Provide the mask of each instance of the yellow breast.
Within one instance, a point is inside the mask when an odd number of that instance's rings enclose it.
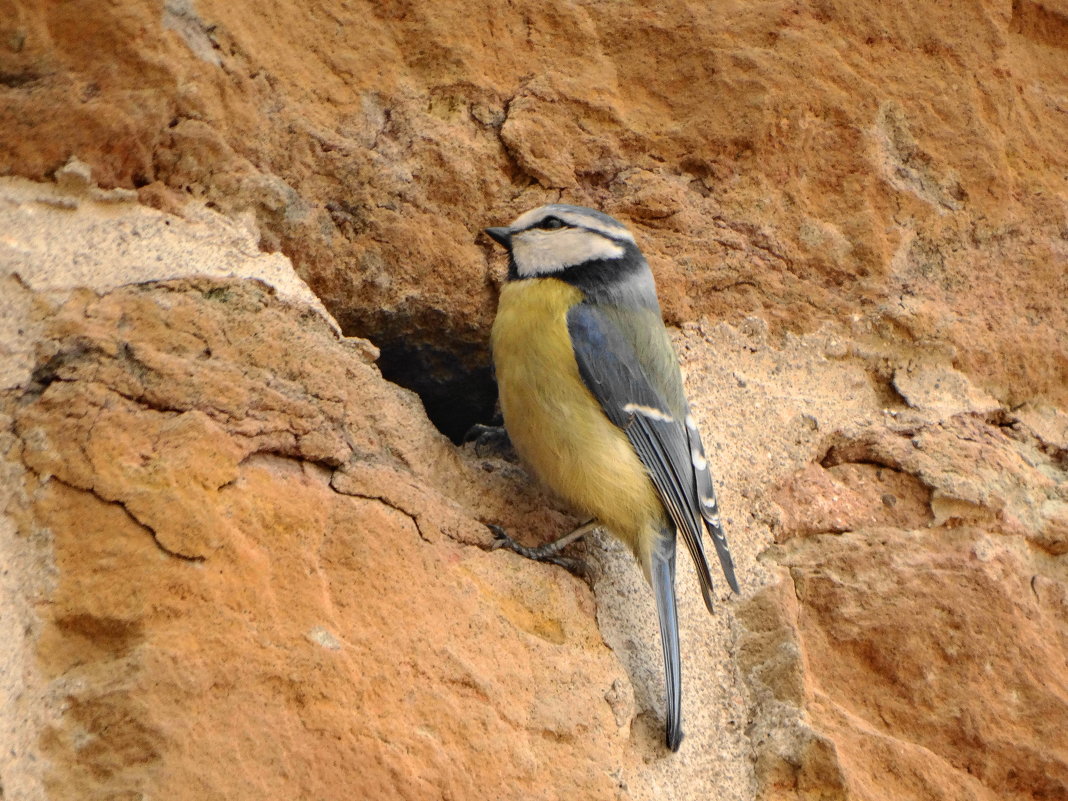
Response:
[[[600,406],[581,380],[567,330],[566,315],[569,308],[583,299],[578,289],[558,279],[545,278],[511,282],[503,287],[491,340],[505,426],[519,455],[544,483],[583,514],[595,517],[637,553],[639,535],[663,518],[663,509],[647,473],[623,432],[606,417]]]

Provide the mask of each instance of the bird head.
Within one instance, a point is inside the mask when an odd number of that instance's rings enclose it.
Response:
[[[509,250],[512,262],[511,269],[514,278],[528,278],[554,275],[587,263],[621,260],[636,252],[633,236],[620,222],[601,212],[587,208],[562,204],[549,204],[521,214],[510,226],[485,229],[488,235]]]

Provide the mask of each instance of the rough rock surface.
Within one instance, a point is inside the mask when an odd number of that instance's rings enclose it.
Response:
[[[1059,798],[1068,793],[1068,743],[1061,734],[1068,720],[1068,678],[1062,669],[1068,648],[1068,566],[1063,559],[1068,472],[1063,445],[1042,438],[1021,418],[990,418],[969,412],[931,422],[902,412],[891,425],[836,431],[826,455],[785,483],[774,500],[781,510],[775,527],[782,544],[767,556],[788,569],[783,583],[761,591],[742,611],[741,661],[748,671],[758,708],[758,773],[767,798],[803,797],[815,787],[832,787],[831,797],[1003,799]]]
[[[559,798],[643,798],[1056,799],[1068,797],[1068,567],[1068,149],[1068,7],[1060,0],[942,4],[927,2],[534,3],[280,2],[249,7],[216,1],[9,3],[0,7],[0,175],[19,176],[0,187],[0,447],[4,514],[0,542],[0,678],[0,784],[4,798]],[[659,748],[661,675],[649,594],[627,555],[603,536],[579,549],[593,564],[592,591],[565,573],[486,551],[490,521],[545,540],[573,522],[508,462],[449,444],[449,438],[491,418],[495,396],[485,350],[501,263],[478,229],[554,199],[595,205],[631,223],[655,270],[720,486],[745,592],[709,619],[685,570],[680,577],[687,742],[675,757]]]
[[[669,319],[678,323],[705,315],[735,323],[756,314],[780,329],[811,332],[823,322],[862,314],[878,336],[953,362],[1002,402],[1018,405],[1036,391],[1068,403],[1068,321],[1063,198],[1068,152],[1063,146],[1068,12],[1058,0],[985,1],[959,7],[936,3],[762,2],[619,4],[542,0],[508,4],[451,0],[433,3],[322,0],[248,8],[214,0],[56,5],[13,0],[0,20],[0,171],[42,180],[77,154],[105,186],[137,188],[144,200],[169,208],[194,196],[229,214],[255,219],[265,248],[284,250],[347,332],[370,337],[383,351],[383,373],[421,392],[432,417],[453,436],[490,414],[494,397],[483,336],[494,307],[494,280],[483,265],[492,247],[478,229],[559,196],[604,208],[634,222],[659,278]]]
[[[473,798],[485,793],[517,797],[559,797],[581,785],[595,798],[614,798],[624,766],[635,759],[626,744],[633,703],[625,675],[597,632],[590,590],[562,570],[531,570],[516,556],[483,550],[491,540],[482,518],[517,527],[524,520],[559,526],[563,522],[515,471],[466,459],[427,421],[415,396],[381,379],[365,342],[339,341],[328,320],[313,308],[284,301],[273,288],[254,280],[198,277],[47,294],[9,281],[25,323],[36,329],[34,370],[4,393],[7,512],[5,623],[33,645],[3,667],[17,690],[5,696],[5,740],[2,785],[11,798],[294,798]],[[193,242],[213,227],[170,218],[171,235]],[[108,218],[115,226],[164,215],[133,206]],[[217,254],[235,270],[247,269],[237,251]],[[18,208],[37,217],[51,212],[35,200]]]

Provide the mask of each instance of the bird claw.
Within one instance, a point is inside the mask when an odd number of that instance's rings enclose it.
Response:
[[[504,427],[475,424],[466,432],[463,442],[472,446],[476,454],[485,458],[500,458],[516,462],[517,457],[508,434]]]
[[[510,542],[514,543],[502,527],[495,524],[486,524],[487,528],[493,533],[495,539],[491,545],[489,550],[496,550],[506,546]]]

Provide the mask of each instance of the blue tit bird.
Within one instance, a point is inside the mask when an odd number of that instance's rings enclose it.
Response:
[[[681,741],[681,673],[675,589],[676,535],[680,533],[693,559],[706,607],[713,610],[713,585],[703,542],[703,530],[708,530],[727,581],[734,592],[739,592],[732,559],[722,527],[704,448],[686,397],[678,361],[663,321],[651,270],[627,228],[609,215],[587,208],[554,203],[526,212],[507,227],[486,228],[486,233],[509,251],[509,265],[490,339],[505,427],[520,458],[553,491],[594,522],[540,549],[524,548],[505,538],[507,546],[533,557],[548,556],[598,524],[630,547],[653,589],[660,628],[667,689],[666,745],[675,752]]]

